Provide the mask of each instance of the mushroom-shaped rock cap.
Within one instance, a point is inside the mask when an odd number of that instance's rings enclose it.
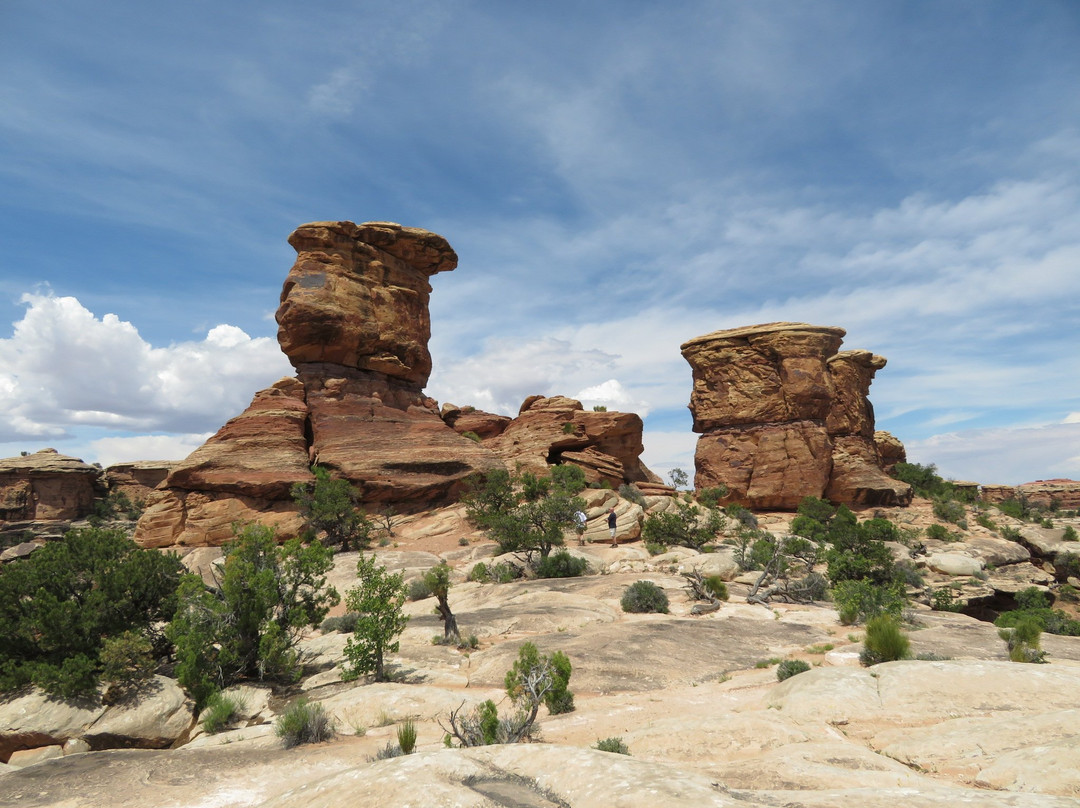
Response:
[[[846,333],[844,328],[829,326],[817,326],[805,323],[787,322],[774,322],[717,331],[688,340],[680,347],[684,357],[701,349],[714,346],[721,346],[726,343],[731,345],[772,341],[778,339],[795,344],[807,337],[815,338],[815,342],[836,343],[828,355],[836,351]]]
[[[284,283],[277,315],[279,343],[295,368],[311,363],[327,363],[388,375],[421,389],[426,382],[432,366],[427,346],[430,335],[429,296],[431,275],[456,268],[457,256],[444,238],[428,231],[385,222],[371,222],[359,225],[349,222],[316,222],[299,226],[288,239],[299,254]]]
[[[357,242],[371,245],[392,255],[412,267],[432,275],[436,273],[456,269],[458,256],[444,237],[420,228],[405,227],[399,224],[390,222],[366,222],[359,225],[349,221],[334,222],[314,222],[301,225],[289,237],[289,242],[299,253],[311,251],[332,251],[336,247],[351,247]]]

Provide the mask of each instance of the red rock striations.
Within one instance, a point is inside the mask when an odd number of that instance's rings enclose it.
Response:
[[[255,519],[277,525],[282,536],[294,535],[300,524],[289,492],[293,483],[311,481],[310,464],[319,463],[355,485],[365,503],[394,504],[404,510],[423,507],[454,496],[470,474],[503,467],[496,455],[455,431],[441,419],[435,403],[421,392],[430,374],[429,276],[454,269],[458,258],[445,239],[431,232],[390,223],[317,222],[300,226],[288,239],[299,255],[284,284],[277,316],[279,343],[298,373],[256,394],[250,406],[175,468],[150,498],[135,537],[144,546],[220,544],[232,537],[231,523]]]
[[[716,332],[690,340],[682,346],[682,353],[692,367],[694,385],[690,403],[695,432],[701,433],[696,452],[696,488],[726,485],[732,500],[757,508],[794,509],[804,496],[815,496],[854,506],[905,504],[911,499],[911,488],[884,473],[875,440],[873,409],[867,397],[872,378],[887,360],[868,351],[839,351],[845,330],[797,323],[773,323]]]
[[[105,492],[104,476],[101,469],[75,458],[59,454],[55,449],[47,448],[31,454],[0,460],[0,520],[9,522],[74,520],[87,516],[93,508],[94,499]]]

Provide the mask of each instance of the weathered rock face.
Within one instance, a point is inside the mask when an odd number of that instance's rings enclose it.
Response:
[[[482,439],[495,437],[503,432],[513,419],[509,417],[486,412],[470,406],[460,407],[450,404],[444,404],[440,412],[443,421],[460,434],[472,433]]]
[[[458,257],[440,235],[389,223],[318,222],[301,226],[288,239],[299,255],[285,282],[277,315],[279,343],[298,373],[257,394],[249,407],[171,472],[163,485],[148,498],[147,508],[136,530],[136,540],[145,546],[218,545],[232,538],[232,522],[256,520],[276,526],[283,537],[295,534],[301,525],[289,492],[294,483],[313,480],[309,465],[319,463],[355,485],[365,504],[388,503],[409,510],[453,497],[469,475],[502,467],[501,461],[489,450],[460,435],[441,419],[436,404],[421,391],[430,373],[429,276],[455,268]]]
[[[509,422],[499,434],[483,442],[512,468],[519,464],[523,470],[545,475],[551,463],[570,462],[582,467],[588,481],[606,480],[615,486],[625,483],[659,483],[660,479],[641,463],[643,422],[638,415],[631,413],[585,411],[579,401],[561,396],[550,397],[532,396],[523,402],[518,417]]]
[[[874,434],[874,441],[883,469],[886,473],[891,473],[898,463],[907,462],[906,450],[902,442],[890,433],[879,429]]]
[[[133,502],[145,502],[151,493],[168,475],[178,464],[174,461],[137,461],[127,463],[115,464],[106,468],[106,479],[110,492],[118,491],[124,493]]]
[[[41,521],[81,519],[90,513],[95,497],[105,492],[102,469],[87,464],[76,458],[65,456],[50,448],[27,455],[0,460],[0,521],[36,520]]]
[[[374,371],[424,387],[431,371],[431,361],[427,346],[430,333],[428,302],[431,289],[427,278],[438,272],[454,270],[458,258],[445,239],[431,232],[390,223],[317,222],[300,226],[288,239],[299,254],[285,282],[276,318],[279,325],[278,339],[284,352],[299,371],[305,363],[332,363],[355,369]]]
[[[990,485],[982,485],[982,498],[988,502],[995,503],[1024,496],[1029,502],[1048,508],[1055,506],[1068,510],[1080,509],[1080,481],[1068,479],[1052,479],[1025,483],[1018,486]]]
[[[804,496],[824,496],[836,502],[857,506],[901,504],[911,501],[910,487],[886,476],[875,441],[873,409],[867,397],[872,378],[887,363],[884,358],[863,350],[838,352],[845,330],[797,323],[774,323],[716,332],[688,341],[681,350],[693,370],[694,387],[690,403],[695,431],[700,433],[696,455],[696,487],[727,486],[731,499],[756,508],[795,508]]]

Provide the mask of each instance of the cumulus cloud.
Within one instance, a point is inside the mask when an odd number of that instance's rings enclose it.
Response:
[[[110,437],[91,441],[89,445],[91,455],[104,467],[120,463],[144,460],[179,460],[185,458],[202,445],[213,433],[203,433],[176,435],[148,435],[125,437]]]
[[[245,407],[255,392],[292,371],[274,339],[252,338],[236,326],[220,325],[211,329],[203,340],[177,343],[161,348],[153,347],[140,336],[135,326],[108,313],[98,318],[73,297],[58,297],[48,293],[23,294],[21,301],[28,308],[10,338],[0,340],[0,441],[67,437],[77,428],[100,427],[131,432],[199,433],[214,430]]]
[[[925,439],[905,443],[910,462],[934,463],[943,476],[987,483],[1014,484],[1056,477],[1080,479],[1080,421],[1034,427],[967,430],[935,435]]]
[[[585,408],[601,405],[606,407],[610,410],[624,412],[635,412],[643,418],[647,416],[651,409],[648,402],[637,398],[616,379],[609,379],[602,383],[585,388],[570,396],[581,401]]]

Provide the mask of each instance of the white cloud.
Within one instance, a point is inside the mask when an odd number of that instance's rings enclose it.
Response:
[[[147,435],[103,438],[90,442],[90,451],[86,454],[105,467],[119,463],[147,460],[182,460],[203,444],[213,433],[203,433],[176,435]]]
[[[689,477],[692,484],[695,466],[694,457],[699,436],[691,431],[651,431],[646,429],[643,436],[644,449],[642,459],[646,466],[663,478],[665,482],[669,482],[668,475],[673,468],[681,468]]]
[[[1080,423],[1080,412],[1072,412],[1067,415],[1063,421],[1063,423],[1069,424],[1076,423]]]
[[[954,479],[974,480],[982,483],[1015,484],[1054,477],[1080,479],[1080,422],[1023,428],[1005,428],[970,430],[934,435],[926,439],[905,443],[909,462],[934,463],[942,475]]]
[[[195,432],[215,429],[246,406],[255,392],[292,371],[274,339],[252,338],[235,326],[221,324],[210,330],[205,339],[155,348],[142,339],[134,325],[108,313],[99,319],[74,298],[37,293],[23,295],[22,302],[28,308],[10,338],[0,340],[0,440],[61,437],[78,427],[104,427],[117,430]]]
[[[636,413],[643,418],[647,416],[651,408],[648,402],[635,397],[616,379],[610,379],[602,383],[585,388],[570,396],[580,401],[587,410],[597,405],[606,406],[609,410]]]

